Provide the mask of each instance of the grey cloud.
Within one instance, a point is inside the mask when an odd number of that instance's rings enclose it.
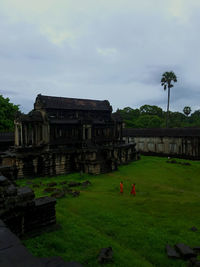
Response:
[[[198,52],[200,43],[200,39],[197,34],[200,22],[196,10],[188,23],[181,23],[176,19],[167,17],[165,8],[157,10],[153,8],[150,10],[143,10],[139,13],[133,10],[125,10],[110,13],[93,15],[91,19],[81,16],[76,19],[76,24],[80,24],[81,33],[71,46],[66,39],[60,46],[51,42],[47,35],[42,34],[38,24],[32,24],[24,21],[12,23],[2,16],[3,25],[0,30],[0,83],[5,95],[10,94],[14,103],[21,104],[23,110],[30,110],[37,93],[74,97],[108,99],[115,108],[129,106],[138,107],[144,104],[154,104],[166,108],[167,97],[160,85],[160,79],[163,72],[172,70],[178,75],[178,81],[173,89],[171,99],[171,108],[182,110],[182,106],[188,103],[194,106],[198,106],[198,73],[200,66],[200,56]],[[63,29],[65,29],[65,21],[63,21]],[[107,54],[99,53],[106,50]]]

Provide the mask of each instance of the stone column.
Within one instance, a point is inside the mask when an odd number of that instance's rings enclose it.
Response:
[[[24,135],[24,141],[25,145],[28,145],[28,134],[27,125],[24,125],[24,133],[25,137]]]
[[[19,129],[18,131],[18,126],[19,125],[15,124],[15,145],[18,146],[19,146],[19,131],[18,133]]]
[[[34,144],[34,126],[32,125],[31,131],[32,131],[31,135],[32,141],[32,147]]]
[[[89,125],[88,128],[88,139],[91,139],[91,125]]]
[[[21,134],[20,132],[21,138],[21,147],[23,144],[23,127],[21,123],[20,128]]]
[[[83,128],[83,140],[85,140],[85,126],[84,124],[82,130]]]

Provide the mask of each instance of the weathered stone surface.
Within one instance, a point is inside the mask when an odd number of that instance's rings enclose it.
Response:
[[[43,192],[46,193],[54,192],[58,191],[58,189],[53,187],[47,187],[49,188],[45,188]]]
[[[0,176],[0,186],[10,185],[8,184],[10,184],[8,179],[5,177],[1,175]]]
[[[87,180],[87,181],[82,182],[82,186],[85,187],[91,185],[91,182]]]
[[[65,181],[61,182],[58,184],[63,185],[68,183]]]
[[[5,190],[4,195],[7,196],[12,196],[17,194],[17,190],[16,186],[15,186],[12,184],[8,186]]]
[[[172,258],[177,259],[181,258],[180,254],[173,248],[169,245],[167,243],[166,247],[166,251],[169,258]]]
[[[3,250],[0,250],[0,266],[5,267],[44,267],[40,261],[40,260],[31,255],[23,245],[19,244],[17,245],[15,245]]]
[[[57,198],[61,198],[65,196],[65,194],[62,190],[61,192],[56,192],[51,194],[51,197]]]
[[[57,183],[55,182],[50,182],[52,183],[48,183],[47,186],[52,187],[57,185]]]
[[[49,197],[41,197],[34,200],[36,206],[42,206],[47,205],[51,203],[56,204],[56,202],[55,198]]]
[[[187,162],[182,162],[181,164],[185,166],[191,166],[191,164]]]
[[[0,266],[3,267],[82,267],[82,265],[76,262],[65,262],[62,258],[58,257],[46,258],[37,258],[32,255],[21,243],[20,239],[13,234],[4,224],[0,219]]]
[[[79,182],[73,182],[73,181],[68,184],[69,187],[73,187],[80,186],[82,184]]]
[[[73,197],[78,197],[80,195],[80,191],[74,191],[71,193]]]
[[[193,247],[193,250],[198,253],[200,253],[200,246],[195,246],[197,247]]]
[[[199,230],[194,226],[189,229],[194,232],[195,232]]]
[[[180,254],[181,254],[182,258],[187,259],[194,257],[196,257],[196,253],[188,246],[182,243],[178,243],[180,244],[176,244],[175,247]]]
[[[45,266],[46,267],[81,267],[83,266],[79,263],[75,262],[66,262],[60,257],[54,257],[50,258],[42,258],[40,259],[41,261]]]
[[[27,187],[20,187],[17,189],[18,193],[17,193],[19,197],[23,200],[32,200],[35,196],[34,192],[31,188]]]
[[[27,181],[26,184],[28,185],[32,185],[34,183],[30,181]]]
[[[8,248],[12,246],[20,244],[21,241],[20,241],[18,237],[11,232],[7,227],[0,227],[0,251],[4,249]]]
[[[113,259],[113,252],[112,247],[107,247],[109,248],[102,248],[99,255],[98,260],[99,263],[108,263],[112,261]]]
[[[188,267],[200,267],[200,261],[195,257],[192,258],[191,257],[188,265]]]
[[[10,182],[6,182],[7,178],[3,177],[2,179],[3,183],[0,187],[0,216],[3,220],[5,224],[9,227],[12,232],[20,236],[28,232],[38,230],[39,228],[48,226],[56,223],[56,217],[55,208],[56,200],[53,198],[45,197],[37,199],[34,199],[34,193],[32,189],[27,187],[17,188],[14,184]],[[1,229],[4,229],[2,225]]]
[[[6,227],[5,223],[0,219],[0,227]]]

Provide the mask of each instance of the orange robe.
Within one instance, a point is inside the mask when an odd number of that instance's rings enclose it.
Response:
[[[124,184],[120,183],[120,193],[123,193],[123,185]]]
[[[132,195],[136,195],[135,186],[133,183],[131,193]]]

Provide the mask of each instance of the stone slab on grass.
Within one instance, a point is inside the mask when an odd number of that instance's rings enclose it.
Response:
[[[180,244],[176,244],[175,247],[179,253],[180,253],[182,258],[185,259],[189,259],[193,257],[196,257],[196,255],[195,251],[188,246],[183,243],[178,243]]]
[[[180,259],[181,257],[179,253],[173,248],[169,245],[166,245],[166,251],[169,258]]]

